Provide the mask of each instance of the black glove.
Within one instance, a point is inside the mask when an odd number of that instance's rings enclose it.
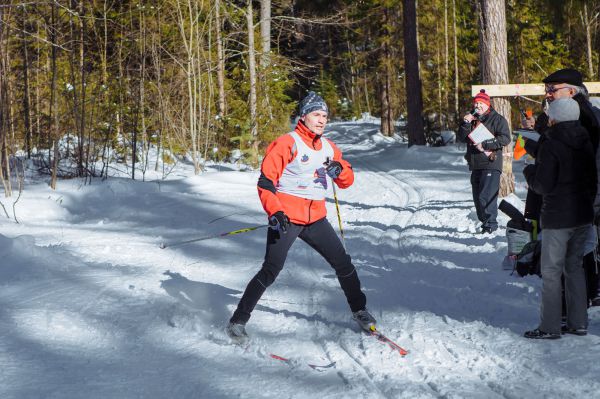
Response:
[[[283,211],[278,211],[269,218],[269,222],[270,228],[276,231],[279,231],[285,234],[290,223],[289,219]]]
[[[482,148],[487,151],[491,151],[496,150],[502,147],[499,143],[497,139],[493,138],[495,139],[492,139],[486,140],[481,143],[482,144]]]
[[[327,165],[326,169],[326,173],[333,179],[337,179],[341,173],[343,168],[340,162],[336,161],[332,161]]]
[[[523,170],[523,175],[525,176],[526,180],[530,180],[530,176],[534,175],[536,172],[536,165],[532,164],[528,164]]]

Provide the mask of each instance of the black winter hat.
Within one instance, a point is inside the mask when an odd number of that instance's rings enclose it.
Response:
[[[549,75],[541,81],[544,83],[564,83],[569,84],[575,86],[583,86],[583,80],[582,76],[580,72],[574,69],[570,68],[564,68],[566,69],[561,69]]]

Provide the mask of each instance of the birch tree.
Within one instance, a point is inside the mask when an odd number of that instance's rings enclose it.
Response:
[[[250,134],[252,138],[252,161],[255,166],[258,162],[258,150],[259,144],[257,120],[257,92],[256,61],[256,54],[254,30],[253,11],[252,0],[248,0],[246,14],[248,34],[248,66],[249,82],[250,86],[249,91],[249,103],[248,103],[250,115]]]
[[[222,32],[221,4],[221,0],[215,0],[215,22],[217,53],[217,75],[218,97],[218,113],[220,121],[224,118],[226,111],[225,82],[225,65],[224,48]]]

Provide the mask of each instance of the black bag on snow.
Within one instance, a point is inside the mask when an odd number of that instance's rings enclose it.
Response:
[[[515,268],[519,276],[523,277],[529,275],[537,275],[541,278],[541,241],[535,240],[526,244],[517,256]]]

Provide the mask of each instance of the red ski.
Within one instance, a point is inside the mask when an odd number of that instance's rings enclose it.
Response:
[[[337,362],[332,362],[326,365],[317,365],[308,363],[307,365],[314,370],[321,372],[325,369],[335,367],[336,363]],[[270,357],[276,360],[282,361],[283,362],[289,365],[294,365],[295,361],[291,359],[287,358],[274,354],[269,354]]]
[[[375,337],[376,337],[378,341],[388,345],[391,348],[399,353],[403,357],[407,355],[408,351],[397,344],[379,331],[373,326],[371,328],[370,334]]]

